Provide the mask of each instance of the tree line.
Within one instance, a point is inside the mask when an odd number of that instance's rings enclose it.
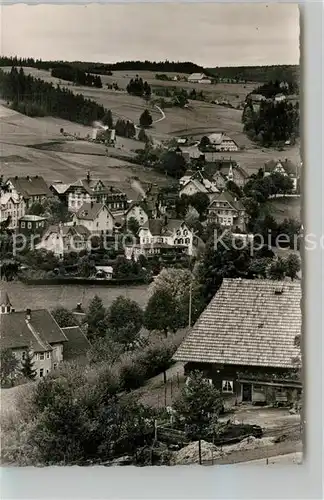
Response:
[[[76,67],[84,71],[93,73],[110,75],[112,71],[157,71],[183,73],[206,72],[201,66],[191,62],[162,61],[158,62],[147,61],[124,61],[110,64],[76,61],[49,61],[31,58],[19,58],[16,56],[12,57],[0,57],[0,66],[25,66],[48,70],[64,64],[74,68]]]
[[[17,67],[12,67],[9,73],[0,70],[0,93],[1,97],[10,102],[12,108],[28,116],[44,116],[49,115],[72,121],[86,125],[91,125],[95,120],[100,120],[106,115],[107,111],[103,106],[98,104],[94,101],[86,98],[81,94],[75,94],[70,90],[39,79],[25,74],[22,68],[18,71]]]
[[[273,65],[271,66],[254,66],[232,67],[226,67],[206,68],[213,77],[220,78],[227,78],[261,83],[264,82],[279,80],[277,81],[285,81],[298,83],[300,80],[300,69],[299,65]]]
[[[102,88],[102,83],[101,79],[99,75],[93,75],[77,68],[66,65],[67,66],[62,66],[56,67],[51,70],[51,76],[61,79],[69,81],[79,85],[94,87],[98,88]]]

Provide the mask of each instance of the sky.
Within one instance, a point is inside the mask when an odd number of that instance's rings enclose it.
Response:
[[[205,67],[250,65],[299,64],[299,12],[297,4],[247,4],[141,3],[113,4],[63,5],[40,4],[36,5],[17,4],[13,5],[2,5],[0,12],[1,34],[1,55],[40,58],[44,60],[77,60],[110,63],[126,60],[159,60],[190,61]]]

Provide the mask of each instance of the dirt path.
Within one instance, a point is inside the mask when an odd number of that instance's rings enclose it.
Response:
[[[219,465],[232,464],[264,459],[266,461],[267,458],[294,453],[302,452],[303,447],[301,441],[288,441],[280,443],[269,446],[248,450],[242,450],[235,452],[233,452],[229,455],[215,459],[212,463],[212,460],[208,461],[205,461],[203,465]]]

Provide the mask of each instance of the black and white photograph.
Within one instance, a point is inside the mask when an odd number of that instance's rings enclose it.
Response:
[[[225,464],[302,465],[305,427],[303,373],[304,345],[302,338],[302,259],[305,242],[301,205],[303,171],[307,166],[301,157],[300,98],[302,94],[300,59],[300,16],[298,4],[267,4],[121,3],[81,5],[21,4],[1,6],[0,109],[0,195],[1,463],[2,467],[95,466],[215,466]]]

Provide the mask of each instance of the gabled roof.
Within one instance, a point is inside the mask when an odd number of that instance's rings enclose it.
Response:
[[[55,183],[54,183],[50,186],[50,190],[51,189],[55,191],[59,194],[63,194],[67,191],[70,186],[70,184],[66,184],[59,182]]]
[[[12,312],[1,315],[1,338],[0,343],[1,349],[10,348],[22,348],[30,346],[35,352],[43,352],[51,349],[50,344],[64,342],[67,340],[62,330],[58,325],[52,315],[46,309],[40,309],[36,310],[32,310],[30,320],[26,320],[26,312],[22,311]]]
[[[149,229],[153,237],[154,236],[170,235],[179,229],[180,226],[186,223],[180,219],[169,219],[165,222],[164,220],[158,219],[149,219],[141,228],[145,229]]]
[[[195,73],[191,74],[188,78],[188,80],[192,79],[193,80],[201,80],[207,77],[206,76],[206,75],[202,73]]]
[[[132,202],[127,210],[126,209],[125,215],[126,215],[135,207],[140,207],[146,214],[146,210],[145,203],[144,201],[136,201]]]
[[[86,356],[88,350],[90,349],[91,345],[88,339],[79,326],[75,326],[71,327],[61,328],[68,341],[64,344],[63,351],[63,357],[64,361],[69,361],[78,358]]]
[[[47,239],[52,233],[59,233],[61,230],[62,232],[63,237],[70,235],[78,235],[86,237],[90,236],[90,232],[85,226],[81,225],[68,225],[70,226],[62,225],[60,228],[60,225],[52,225],[50,226],[49,226],[46,232],[43,237],[43,239]]]
[[[224,279],[223,284],[194,326],[175,354],[174,359],[178,361],[187,362],[213,363],[284,368],[291,368],[295,367],[294,360],[300,353],[295,344],[295,337],[301,334],[301,288],[299,282],[286,281],[258,280]]]
[[[1,290],[0,291],[0,307],[1,305],[6,306],[11,306],[11,303],[9,298],[8,293]],[[1,327],[1,323],[0,321],[0,325]]]
[[[76,214],[76,218],[83,220],[91,220],[89,221],[96,219],[96,218],[101,211],[101,210],[106,209],[113,218],[113,216],[112,215],[106,206],[102,203],[84,203],[80,208]]]
[[[242,203],[239,199],[234,200],[236,199],[232,196],[232,194],[227,191],[223,191],[222,193],[216,194],[213,197],[209,206],[211,206],[215,201],[224,202],[228,202],[233,208],[237,210],[244,211],[245,209],[244,205]]]
[[[21,177],[15,176],[8,179],[12,184],[17,192],[23,196],[24,198],[28,198],[32,196],[51,196],[51,192],[48,186],[43,177],[36,175],[38,176],[31,176]]]
[[[182,185],[180,191],[182,191],[188,184],[193,183],[197,189],[201,192],[206,193],[208,193],[208,190],[204,184],[199,180],[195,178],[191,177],[186,183]]]
[[[287,159],[283,160],[271,160],[265,163],[264,170],[269,173],[273,172],[278,164],[279,163],[281,164],[285,171],[287,175],[300,176],[300,167],[298,164],[294,164],[291,160]]]

